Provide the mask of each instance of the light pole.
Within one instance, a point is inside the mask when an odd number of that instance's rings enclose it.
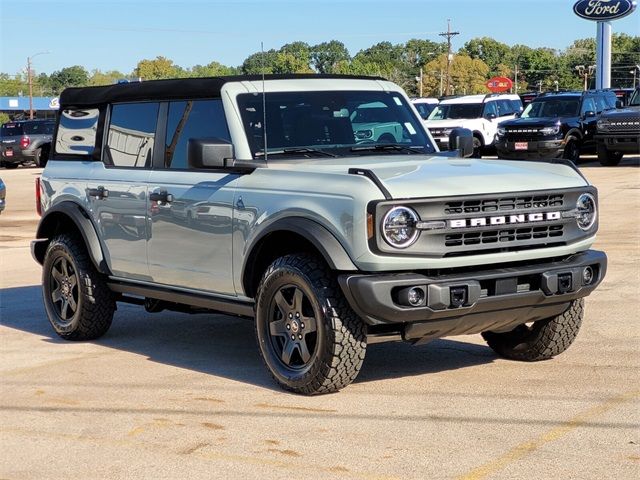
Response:
[[[31,68],[32,60],[36,56],[44,54],[49,54],[51,51],[43,51],[27,57],[27,73],[28,77],[29,97],[29,118],[33,120],[33,77]]]
[[[596,67],[595,65],[584,66],[586,65],[578,65],[574,67],[578,72],[578,74],[582,77],[584,77],[584,91],[588,90],[588,78],[594,74]]]

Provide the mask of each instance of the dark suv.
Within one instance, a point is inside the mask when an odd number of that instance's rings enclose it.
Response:
[[[640,88],[637,88],[630,99],[627,108],[611,111],[604,112],[597,121],[597,130],[596,139],[598,159],[603,166],[615,166],[620,162],[625,152],[635,154],[640,153]]]
[[[0,130],[0,166],[10,169],[16,168],[21,164],[32,162],[41,167],[45,166],[48,158],[55,124],[55,120],[25,120],[21,121],[16,121],[3,124]]]
[[[592,90],[583,92],[555,92],[542,94],[532,101],[517,118],[500,124],[495,144],[499,158],[516,159],[554,158],[562,157],[578,162],[582,150],[594,147],[594,137],[596,130],[597,116],[602,112],[616,108],[616,94],[609,90]]]

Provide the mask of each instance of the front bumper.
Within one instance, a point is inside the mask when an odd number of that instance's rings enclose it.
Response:
[[[339,282],[352,309],[374,330],[381,325],[389,331],[396,327],[406,341],[488,331],[510,330],[518,324],[544,319],[562,313],[572,300],[587,296],[600,284],[606,273],[607,257],[602,251],[589,250],[560,260],[552,260],[543,263],[529,262],[508,267],[483,270],[475,270],[437,275],[416,273],[376,274],[344,274],[339,277]],[[403,288],[414,287],[422,288],[425,295],[422,305],[416,307],[402,306],[398,297]],[[583,280],[583,270],[588,266],[593,270],[593,280],[587,285]]]
[[[564,151],[565,143],[563,139],[555,140],[529,141],[517,141],[497,140],[495,143],[499,158],[514,159],[550,159],[560,157]],[[527,150],[516,150],[516,143],[527,143]]]
[[[640,153],[640,132],[627,132],[625,133],[600,133],[594,136],[597,142],[605,146],[606,149],[610,151],[615,151],[623,153]]]

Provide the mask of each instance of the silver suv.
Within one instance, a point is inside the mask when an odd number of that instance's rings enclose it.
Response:
[[[448,142],[456,150],[440,152],[405,93],[399,86],[379,78],[309,75],[169,80],[64,90],[52,156],[37,187],[42,218],[32,245],[33,257],[43,265],[43,296],[47,314],[56,333],[68,340],[100,338],[110,327],[117,301],[144,305],[147,311],[216,311],[254,320],[258,346],[267,367],[281,387],[302,394],[334,392],[352,383],[361,368],[368,343],[396,339],[418,344],[443,336],[482,333],[491,348],[504,357],[530,361],[549,358],[564,351],[574,341],[583,317],[583,299],[601,283],[606,271],[606,254],[590,249],[597,231],[597,192],[570,162],[482,161],[466,158],[474,152],[472,132],[454,129]],[[376,111],[362,123],[359,114]]]

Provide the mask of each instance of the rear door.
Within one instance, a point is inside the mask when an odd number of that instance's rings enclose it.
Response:
[[[580,114],[581,118],[583,135],[583,146],[590,146],[593,142],[597,127],[597,115],[591,116],[587,116],[588,111],[589,112],[597,113],[597,106],[594,96],[587,96],[583,98]]]
[[[87,193],[90,199],[92,216],[102,240],[110,269],[115,276],[139,280],[150,280],[147,262],[147,245],[148,231],[146,222],[147,202],[147,184],[151,170],[152,158],[157,145],[156,132],[160,104],[156,102],[115,104],[111,106],[104,147],[102,153],[102,164],[95,168],[87,185]]]
[[[188,167],[188,139],[216,138],[231,141],[225,117],[221,99],[209,99],[167,102],[163,106],[166,116],[165,131],[158,140],[158,147],[164,149],[164,155],[156,156],[156,164],[149,180],[149,224],[150,232],[148,253],[150,274],[154,282],[173,286],[234,295],[232,264],[232,224],[234,191],[239,174],[224,170],[196,170]]]

